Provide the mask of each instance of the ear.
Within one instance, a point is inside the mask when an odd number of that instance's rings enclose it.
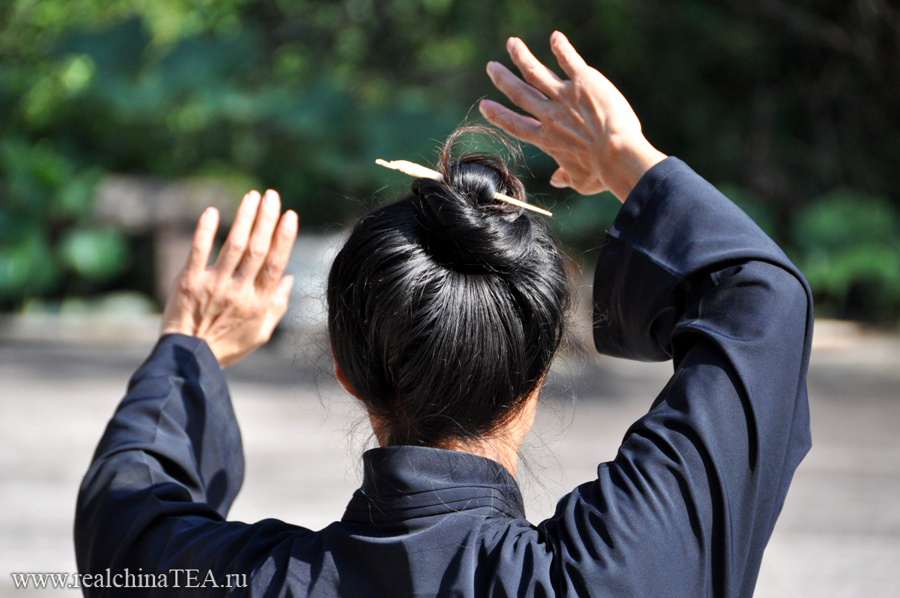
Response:
[[[346,392],[358,399],[359,398],[346,376],[343,372],[336,360],[333,359],[335,376],[338,382]]]

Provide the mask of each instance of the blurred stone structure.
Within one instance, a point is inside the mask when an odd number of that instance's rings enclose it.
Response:
[[[195,224],[203,210],[210,206],[218,208],[221,217],[220,230],[225,229],[230,223],[240,197],[231,185],[214,179],[193,178],[169,180],[142,176],[112,175],[104,178],[98,186],[94,204],[94,217],[100,223],[117,227],[132,235],[151,235],[154,251],[154,288],[157,301],[163,303],[175,278],[182,267],[188,253]]]

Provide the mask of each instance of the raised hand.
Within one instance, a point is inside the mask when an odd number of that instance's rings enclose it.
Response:
[[[556,187],[570,187],[585,195],[609,190],[623,202],[643,174],[665,157],[644,138],[639,120],[625,98],[601,73],[587,65],[562,33],[556,31],[550,37],[551,48],[568,80],[562,79],[536,59],[521,39],[509,38],[506,49],[521,74],[521,79],[503,65],[493,62],[488,63],[487,72],[495,86],[520,108],[533,117],[517,113],[491,100],[482,100],[479,107],[485,118],[511,135],[538,147],[555,159],[559,167],[549,181]]]
[[[262,197],[255,190],[244,196],[228,236],[213,266],[208,264],[219,221],[219,213],[211,207],[201,215],[196,228],[189,257],[166,303],[161,328],[161,334],[179,333],[204,339],[222,367],[236,362],[269,340],[276,326],[286,311],[293,280],[291,276],[282,277],[298,230],[297,214],[289,210],[280,216],[280,196],[270,189]]]

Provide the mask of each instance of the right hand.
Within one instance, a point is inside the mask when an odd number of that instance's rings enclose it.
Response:
[[[521,39],[509,38],[506,48],[524,80],[499,63],[488,62],[487,72],[495,86],[515,104],[535,118],[522,115],[489,100],[482,100],[479,107],[485,118],[509,134],[538,147],[555,159],[559,167],[551,178],[551,184],[559,188],[570,187],[583,194],[587,195],[609,190],[623,202],[646,171],[666,157],[649,143],[642,134],[640,122],[625,98],[602,74],[587,65],[562,33],[556,31],[550,37],[551,48],[568,80],[563,80],[536,59]]]

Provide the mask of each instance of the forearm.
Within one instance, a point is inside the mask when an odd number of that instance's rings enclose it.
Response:
[[[628,197],[608,235],[599,259],[594,283],[595,341],[599,352],[640,360],[664,360],[672,357],[672,331],[677,321],[689,308],[688,303],[703,299],[696,292],[703,280],[717,268],[748,261],[760,261],[773,264],[796,277],[799,288],[808,291],[806,281],[777,245],[770,239],[735,205],[678,159],[669,158],[650,169]]]
[[[243,475],[243,458],[240,436],[223,375],[207,346],[199,339],[177,335],[169,335],[162,338],[149,358],[132,377],[127,393],[107,427],[79,492],[75,529],[76,551],[80,570],[87,572],[113,566],[127,556],[134,542],[156,521],[168,514],[193,514],[213,520],[222,520],[240,487]]]

